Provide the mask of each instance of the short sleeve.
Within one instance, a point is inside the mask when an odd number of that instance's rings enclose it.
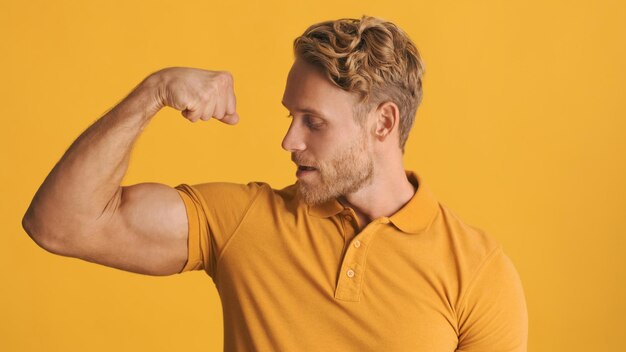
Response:
[[[499,246],[488,257],[482,264],[474,278],[461,298],[459,309],[459,341],[457,352],[489,351],[500,352],[518,352],[527,351],[528,324],[527,308],[521,280],[512,262],[504,253]]]
[[[261,186],[259,183],[240,184],[228,183],[206,183],[195,185],[181,184],[175,187],[184,202],[188,221],[188,256],[186,264],[179,273],[196,270],[204,270],[209,276],[214,277],[218,258],[225,245],[235,232],[255,198]]]

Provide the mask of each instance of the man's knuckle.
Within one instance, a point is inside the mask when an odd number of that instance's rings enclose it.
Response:
[[[220,85],[225,86],[229,85],[232,81],[232,76],[229,72],[225,71],[221,71],[217,73],[216,79],[217,81]]]
[[[207,85],[203,93],[204,93],[203,96],[207,98],[207,99],[212,97],[213,96],[219,91],[217,86],[214,84],[211,84]]]

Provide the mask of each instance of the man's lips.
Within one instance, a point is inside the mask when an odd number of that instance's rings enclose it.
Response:
[[[301,171],[312,171],[316,170],[316,168],[308,166],[302,165],[298,165],[298,170]]]
[[[299,177],[303,175],[311,173],[315,171],[318,171],[316,167],[310,165],[314,163],[309,164],[309,162],[298,156],[292,153],[291,158],[291,159],[294,164],[296,164],[297,168],[296,176]]]
[[[296,173],[296,177],[300,178],[306,176],[304,175],[309,175],[317,171],[317,169],[313,167],[302,165],[298,165],[298,167]]]
[[[297,166],[299,170],[307,171],[311,171],[315,169],[317,169],[316,168],[308,164],[308,162],[304,160],[304,158],[299,157],[292,153],[291,157],[291,161]]]

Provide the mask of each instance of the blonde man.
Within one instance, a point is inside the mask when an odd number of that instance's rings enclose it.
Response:
[[[167,68],[149,75],[121,102],[90,127],[70,147],[40,187],[23,219],[23,226],[36,243],[51,252],[147,275],[166,275],[203,269],[215,283],[224,308],[225,351],[526,351],[527,319],[524,294],[517,272],[499,244],[481,230],[468,225],[435,198],[422,178],[402,165],[402,155],[422,94],[423,63],[413,43],[400,28],[382,19],[367,17],[317,23],[293,42],[296,59],[289,74],[282,102],[293,120],[281,144],[296,165],[297,183],[279,190],[259,181],[245,184],[209,183],[171,187],[153,182],[121,187],[133,143],[159,110],[169,105],[191,121],[214,119],[233,125],[238,122],[231,74],[190,68]]]

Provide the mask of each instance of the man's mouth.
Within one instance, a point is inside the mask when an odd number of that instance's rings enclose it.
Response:
[[[317,169],[313,167],[304,165],[298,165],[297,171],[296,173],[296,177],[301,178],[301,177],[305,177],[308,175],[310,175],[317,171]]]
[[[302,165],[298,165],[298,170],[301,171],[312,171],[317,170],[313,167]]]

